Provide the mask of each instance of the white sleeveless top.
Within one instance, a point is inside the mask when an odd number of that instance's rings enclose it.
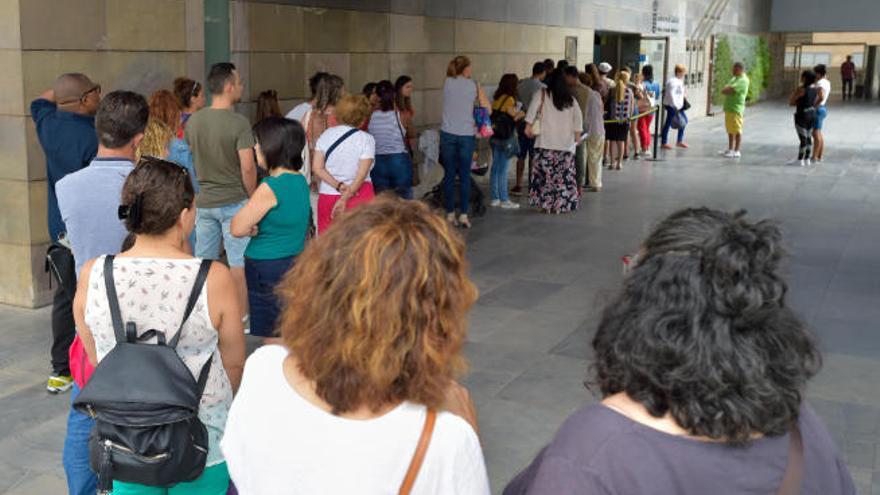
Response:
[[[114,278],[123,322],[133,321],[136,325],[139,335],[151,329],[166,332],[166,339],[170,339],[176,332],[184,313],[190,293],[201,263],[200,259],[118,258],[114,260]],[[176,351],[196,379],[209,357],[213,356],[207,382],[200,402],[199,417],[207,428],[209,437],[208,467],[224,461],[219,445],[224,430],[233,395],[231,385],[223,367],[218,347],[218,332],[212,325],[208,309],[207,283],[203,288],[189,318],[183,327]],[[105,285],[103,270],[105,257],[101,256],[94,262],[90,274],[84,318],[94,338],[99,362],[112,350],[116,343]],[[155,342],[155,338],[147,342]]]

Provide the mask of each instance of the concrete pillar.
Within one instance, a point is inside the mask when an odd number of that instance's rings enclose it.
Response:
[[[43,266],[49,241],[47,222],[47,187],[44,155],[37,141],[34,125],[29,115],[29,102],[51,86],[57,75],[66,72],[83,72],[102,85],[105,93],[118,89],[129,89],[148,94],[156,89],[169,87],[175,77],[186,75],[204,80],[204,39],[203,0],[75,0],[60,2],[56,0],[0,0],[0,121],[0,255],[0,303],[35,308],[51,301],[50,279]]]
[[[1,0],[0,5],[0,67],[4,68],[0,81],[0,192],[0,254],[0,303],[31,307],[48,302],[51,296],[47,277],[44,271],[44,256],[49,238],[47,229],[45,167],[30,118],[24,90],[25,85],[19,0]]]

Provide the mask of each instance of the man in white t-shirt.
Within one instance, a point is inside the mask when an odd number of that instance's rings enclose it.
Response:
[[[827,77],[827,69],[824,64],[820,64],[813,67],[817,77],[815,85],[819,91],[820,105],[817,110],[817,114],[812,134],[813,136],[813,163],[822,163],[824,149],[824,140],[823,129],[824,121],[827,116],[827,109],[826,104],[831,93],[831,84]]]
[[[285,117],[292,120],[295,120],[304,125],[304,121],[305,117],[310,111],[315,104],[317,87],[319,83],[328,73],[324,72],[316,72],[309,80],[309,86],[311,95],[309,100],[301,103],[294,107]]]

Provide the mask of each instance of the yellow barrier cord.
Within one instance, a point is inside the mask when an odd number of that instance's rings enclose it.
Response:
[[[642,117],[651,114],[658,112],[660,107],[657,105],[650,110],[641,114],[636,115],[628,119],[606,120],[602,121],[606,124],[611,123],[626,123],[637,120]]]

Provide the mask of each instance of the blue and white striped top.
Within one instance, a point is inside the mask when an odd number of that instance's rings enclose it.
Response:
[[[397,111],[377,111],[373,112],[368,125],[368,132],[374,137],[376,146],[375,151],[376,155],[383,154],[398,154],[407,152],[403,136],[403,126]]]

